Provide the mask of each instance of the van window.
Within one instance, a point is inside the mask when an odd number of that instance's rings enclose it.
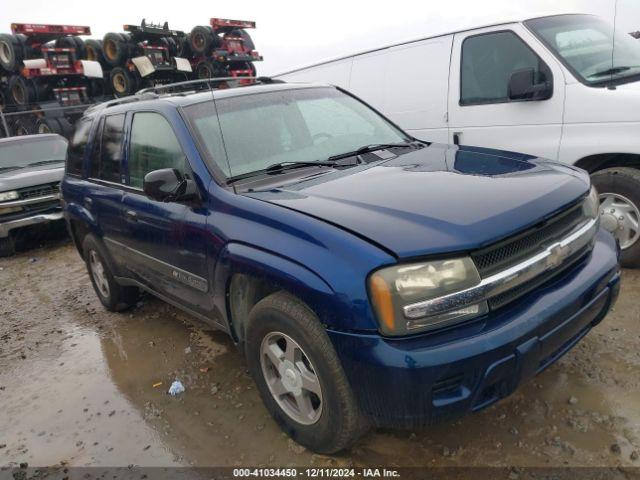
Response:
[[[461,72],[461,90],[460,105],[469,105],[508,102],[508,87],[511,75],[515,71],[528,68],[534,68],[536,84],[550,80],[551,73],[546,64],[512,31],[502,31],[469,37],[464,40],[462,47]]]
[[[96,135],[96,138],[101,140],[94,146],[91,159],[91,177],[98,179],[116,183],[121,183],[121,172],[122,146],[124,134],[124,128],[125,114],[118,114],[104,117],[101,122]]]
[[[142,112],[134,114],[131,136],[129,162],[129,183],[131,187],[142,188],[145,175],[152,171],[167,168],[173,168],[184,174],[186,165],[186,157],[172,128],[165,118],[159,114]]]
[[[67,151],[67,158],[66,173],[72,175],[82,175],[84,156],[92,123],[92,119],[84,118],[78,121],[76,125],[74,134]]]

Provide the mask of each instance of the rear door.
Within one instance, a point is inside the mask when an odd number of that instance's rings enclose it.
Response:
[[[537,39],[520,24],[510,24],[455,34],[454,38],[449,83],[449,142],[516,151],[554,159],[558,156],[562,127],[565,90],[565,81],[561,67],[550,53],[542,47]],[[547,80],[553,83],[553,94],[548,100],[510,101],[508,97],[508,85],[512,72],[533,67],[537,81]]]
[[[123,185],[122,158],[124,134],[125,114],[104,115],[99,121],[94,138],[89,165],[87,194],[84,200],[85,206],[92,214],[105,241],[104,242],[115,261],[122,265],[122,258],[118,250],[111,248],[111,244],[107,240],[121,241],[126,235],[126,226],[122,220],[122,205]]]
[[[126,256],[129,269],[140,281],[156,292],[184,305],[199,313],[206,314],[211,308],[212,297],[207,272],[206,239],[206,209],[200,208],[197,203],[160,202],[147,198],[142,189],[145,175],[151,171],[166,168],[175,168],[184,175],[192,175],[188,159],[170,123],[162,114],[155,112],[136,112],[132,115],[127,158],[126,190],[123,197],[123,214],[128,230],[126,238],[115,247],[120,248]]]

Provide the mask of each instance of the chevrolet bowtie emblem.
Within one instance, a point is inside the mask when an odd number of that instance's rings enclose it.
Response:
[[[557,267],[564,262],[571,252],[570,246],[564,246],[560,244],[556,244],[549,249],[550,253],[546,260],[547,268],[551,269]]]

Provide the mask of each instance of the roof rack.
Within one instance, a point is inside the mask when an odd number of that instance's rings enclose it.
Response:
[[[155,99],[158,98],[158,95],[151,92],[147,92],[143,94],[139,91],[137,94],[116,99],[96,104],[89,107],[86,111],[88,113],[98,110],[124,104],[131,103],[139,101]]]
[[[236,77],[215,77],[203,79],[190,80],[151,87],[140,90],[134,95],[144,95],[149,93],[164,94],[193,91],[201,87],[200,90],[207,90],[227,88],[233,88],[252,85],[262,84],[285,83],[283,80],[273,79],[269,77],[238,76]],[[238,85],[229,85],[229,82],[238,82]],[[251,83],[246,83],[248,81]],[[223,83],[223,85],[218,84]]]

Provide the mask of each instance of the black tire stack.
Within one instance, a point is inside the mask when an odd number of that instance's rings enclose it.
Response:
[[[109,74],[109,89],[118,97],[128,96],[136,92],[141,84],[141,78],[137,71],[131,71],[127,65],[128,60],[136,54],[136,44],[134,43],[130,34],[124,33],[110,32],[105,35],[101,47],[101,51],[104,62],[111,70]]]

